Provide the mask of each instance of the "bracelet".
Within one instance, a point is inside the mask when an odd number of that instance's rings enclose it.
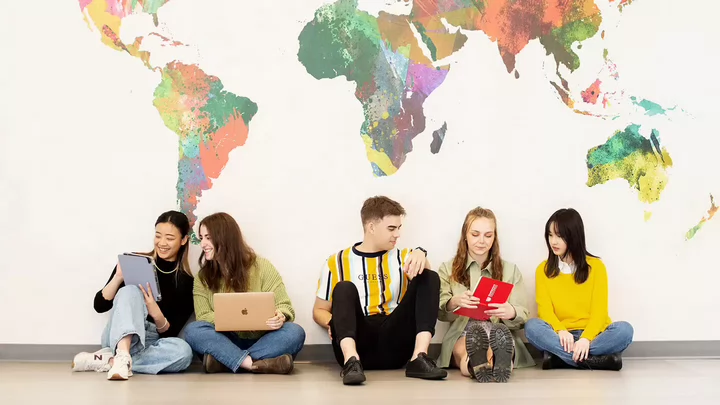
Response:
[[[158,331],[163,329],[168,325],[168,321],[167,318],[165,318],[165,322],[162,327],[158,328]]]
[[[416,247],[416,250],[422,251],[425,255],[427,258],[427,250],[423,249],[425,248],[420,247]]]

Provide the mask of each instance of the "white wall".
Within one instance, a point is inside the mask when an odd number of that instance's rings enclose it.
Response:
[[[639,2],[628,9],[608,44],[629,91],[665,105],[679,105],[693,115],[657,123],[675,163],[669,184],[648,223],[643,218],[645,207],[623,180],[588,189],[584,155],[625,124],[576,115],[559,102],[545,79],[544,50],[535,41],[518,56],[519,81],[506,73],[494,45],[481,34],[472,35],[445,82],[425,104],[429,130],[414,140],[415,149],[395,176],[374,179],[358,132],[363,117],[352,84],[343,79],[315,81],[296,60],[298,33],[321,2],[245,3],[215,1],[202,9],[190,0],[173,0],[160,14],[177,39],[191,44],[200,51],[199,64],[207,73],[220,77],[228,90],[258,102],[259,112],[251,122],[248,142],[231,153],[230,161],[212,189],[204,193],[197,214],[201,218],[220,209],[233,214],[258,252],[271,260],[284,276],[301,324],[308,332],[307,343],[327,343],[326,334],[311,321],[311,309],[320,266],[327,255],[360,239],[359,209],[365,197],[384,193],[402,202],[408,212],[401,241],[406,247],[425,246],[435,264],[451,259],[465,212],[478,204],[494,209],[498,216],[504,257],[520,266],[533,294],[535,266],[546,256],[542,233],[546,218],[557,208],[573,206],[584,215],[590,250],[603,257],[610,274],[610,316],[634,323],[637,340],[718,340],[720,328],[715,321],[720,264],[717,248],[720,237],[720,219],[713,220],[690,242],[683,241],[685,233],[708,209],[710,191],[720,200],[720,178],[714,159],[720,145],[716,97],[720,88],[713,72],[717,69],[719,30],[713,19],[715,2],[689,7],[671,7],[671,1]],[[159,212],[176,207],[177,137],[163,125],[151,99],[159,77],[125,54],[108,49],[87,28],[77,5],[47,0],[32,13],[11,2],[0,15],[0,36],[6,44],[0,69],[0,308],[0,343],[75,344],[97,343],[106,318],[93,312],[93,294],[105,284],[119,252],[150,248],[154,221]],[[439,155],[430,154],[431,131],[448,122],[448,134]]]

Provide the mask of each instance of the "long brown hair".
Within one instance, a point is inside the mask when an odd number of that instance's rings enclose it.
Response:
[[[502,280],[503,274],[503,267],[500,252],[500,248],[499,237],[497,227],[497,220],[492,210],[476,207],[467,214],[463,225],[457,251],[452,264],[452,279],[461,284],[470,287],[470,277],[466,267],[468,254],[467,233],[472,223],[479,218],[486,218],[492,220],[495,225],[495,238],[490,250],[487,258],[481,266],[483,269],[491,262],[491,275],[493,279]]]
[[[257,257],[254,251],[245,243],[239,226],[232,216],[223,212],[210,215],[201,221],[199,227],[205,227],[210,236],[214,249],[212,260],[205,260],[204,255],[200,257],[198,262],[200,266],[199,276],[204,285],[212,291],[217,292],[223,287],[234,292],[246,292],[248,287],[249,271],[256,261]]]

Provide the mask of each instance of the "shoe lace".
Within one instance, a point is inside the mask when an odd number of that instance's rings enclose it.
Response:
[[[437,363],[432,359],[428,356],[423,354],[418,355],[418,360],[422,361],[427,367],[428,365],[430,369],[434,369],[438,368]]]
[[[115,356],[114,361],[115,364],[127,364],[128,368],[132,367],[131,366],[132,357],[128,354],[124,353],[120,353]]]
[[[346,365],[341,374],[344,376],[352,372],[355,372],[362,373],[362,367],[359,361],[353,361],[346,364]]]
[[[595,370],[591,367],[590,362],[589,363],[587,359],[579,364],[585,366],[588,370],[593,371]]]

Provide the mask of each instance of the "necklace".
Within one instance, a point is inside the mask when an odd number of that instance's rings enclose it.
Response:
[[[160,272],[164,274],[171,274],[175,272],[178,268],[179,266],[179,262],[173,270],[167,272],[160,269],[154,261],[153,260],[153,264],[156,269]]]

